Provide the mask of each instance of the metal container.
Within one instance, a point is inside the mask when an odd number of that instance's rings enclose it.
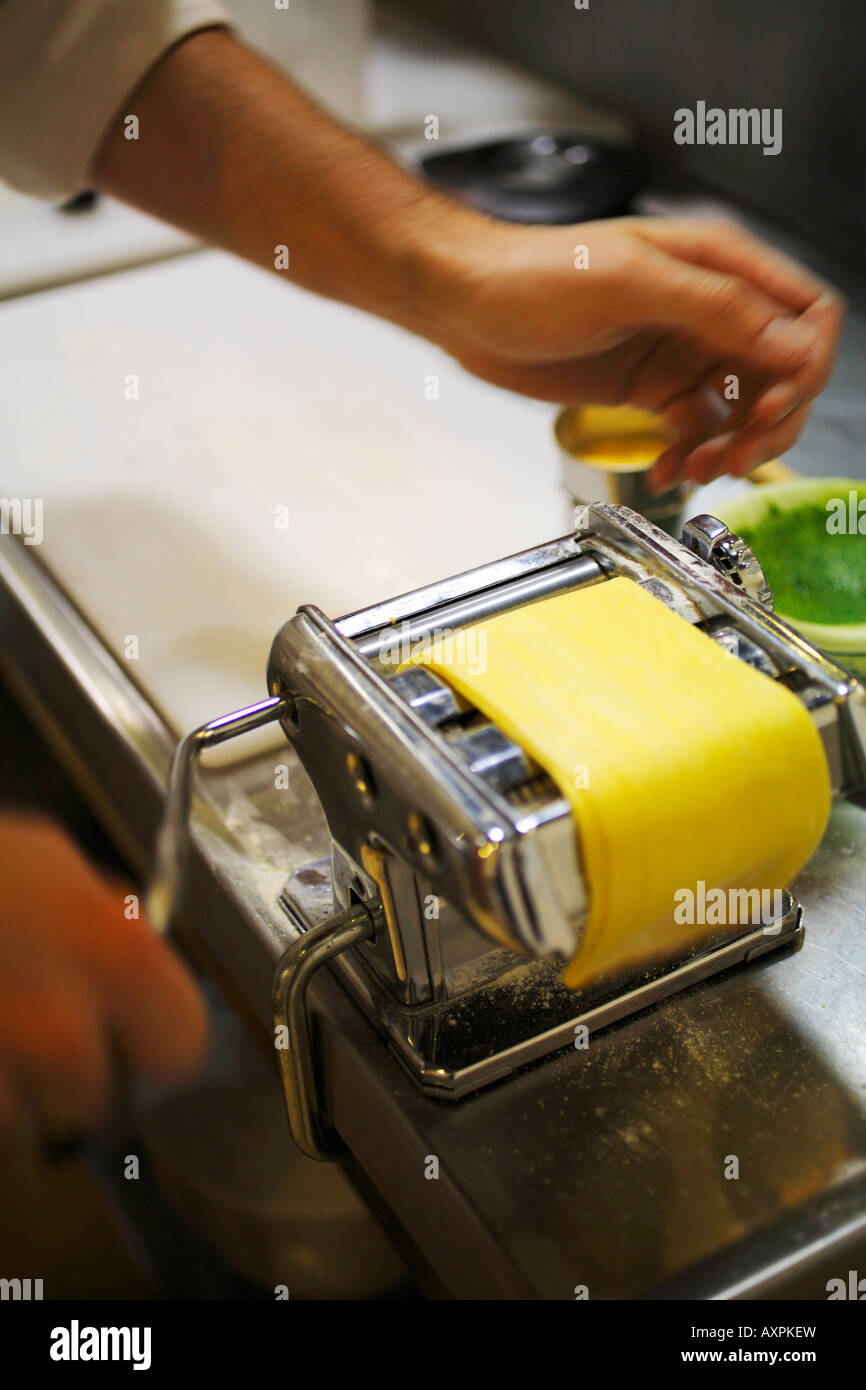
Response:
[[[664,430],[658,418],[649,412],[624,406],[606,407],[566,407],[558,415],[554,427],[562,461],[565,488],[578,505],[600,502],[629,506],[670,534],[679,536],[687,501],[693,486],[688,480],[660,493],[651,492],[646,478],[657,455],[649,454],[632,465],[616,460],[613,450],[608,464],[598,462],[597,452],[600,442],[622,441],[624,446],[641,436],[659,436],[659,453],[664,446]]]

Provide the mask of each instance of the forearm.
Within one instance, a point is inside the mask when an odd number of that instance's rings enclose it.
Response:
[[[93,169],[96,186],[322,295],[348,302],[422,332],[432,332],[426,307],[437,239],[455,245],[469,222],[483,222],[412,178],[375,146],[341,128],[284,77],[222,30],[195,33],[166,54],[128,99],[102,144]],[[138,117],[138,139],[126,138],[125,116]]]
[[[385,317],[438,343],[478,376],[505,388],[557,402],[631,403],[663,414],[674,442],[655,465],[660,482],[685,469],[702,482],[721,471],[743,472],[791,447],[831,369],[843,311],[828,286],[734,225],[697,219],[624,218],[569,226],[515,226],[496,221],[453,202],[406,173],[376,147],[344,130],[278,73],[221,29],[200,29],[163,55],[117,113],[92,164],[95,185],[313,291]],[[733,371],[742,386],[734,407],[722,402],[719,387]],[[137,139],[127,139],[126,117],[138,119]]]

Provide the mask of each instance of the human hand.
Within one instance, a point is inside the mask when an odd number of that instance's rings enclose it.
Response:
[[[791,447],[802,430],[815,397],[826,384],[835,357],[844,309],[838,294],[809,271],[730,221],[704,218],[627,218],[561,227],[519,227],[459,212],[450,233],[447,218],[434,225],[421,282],[427,286],[427,331],[475,374],[502,387],[558,403],[632,404],[659,413],[672,442],[652,468],[651,483],[660,489],[685,476],[704,483],[722,472],[742,474]]]
[[[124,911],[124,890],[100,879],[58,828],[49,822],[6,812],[0,815],[0,1133],[7,1137],[36,1127],[51,1139],[75,1138],[98,1121],[109,1090],[112,1058],[118,1056],[129,1072],[158,1081],[181,1079],[202,1061],[206,1037],[204,1008],[196,987],[185,968],[142,918],[129,920]]]

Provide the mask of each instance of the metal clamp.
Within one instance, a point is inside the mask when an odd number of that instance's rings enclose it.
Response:
[[[340,953],[372,937],[376,926],[373,913],[367,905],[356,903],[300,935],[286,950],[278,965],[274,983],[273,1000],[275,1029],[285,1028],[285,1038],[277,1042],[290,1128],[297,1147],[310,1158],[327,1161],[336,1158],[344,1149],[335,1134],[326,1128],[315,1074],[312,1038],[306,1000],[308,988],[316,972]]]

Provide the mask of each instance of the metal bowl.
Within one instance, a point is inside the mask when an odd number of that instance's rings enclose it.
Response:
[[[558,414],[554,427],[562,461],[563,479],[566,489],[578,505],[600,502],[629,506],[669,533],[678,535],[684,518],[685,506],[693,486],[690,481],[679,483],[661,493],[652,492],[647,485],[647,476],[655,459],[665,446],[665,432],[658,417],[647,411],[622,406],[614,407],[583,406],[566,408]],[[633,464],[612,460],[605,466],[592,458],[601,441],[622,441],[624,446],[631,440],[650,435],[659,436],[659,449]]]

